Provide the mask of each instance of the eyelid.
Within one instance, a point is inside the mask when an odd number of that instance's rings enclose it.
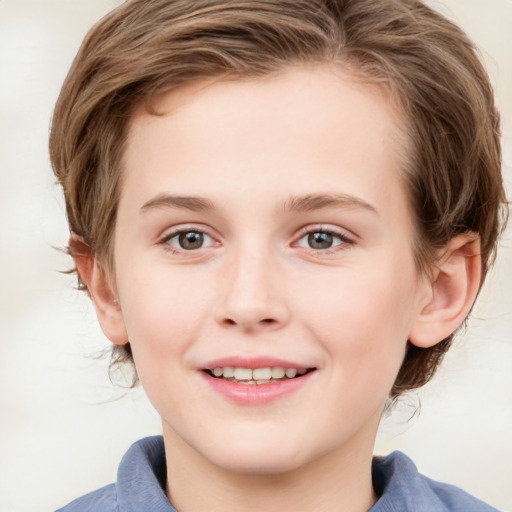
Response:
[[[183,224],[167,229],[159,238],[157,242],[160,245],[164,246],[165,249],[175,254],[190,254],[198,252],[201,249],[208,249],[212,247],[219,246],[218,236],[215,236],[209,228],[204,226],[200,226],[193,224]],[[197,249],[184,249],[172,246],[169,242],[175,237],[182,233],[186,233],[188,232],[196,232],[205,235],[211,239],[213,243],[205,247],[201,247]]]
[[[298,238],[307,234],[318,232],[333,234],[341,237],[347,240],[351,240],[355,241],[357,237],[346,229],[342,228],[338,226],[327,224],[312,224],[304,227],[299,230],[297,237]]]
[[[295,238],[293,245],[304,249],[317,255],[324,256],[332,254],[339,251],[345,250],[356,243],[356,236],[348,233],[345,229],[329,225],[321,224],[309,225],[302,228],[301,229]],[[300,246],[298,244],[301,239],[310,234],[319,232],[332,235],[340,239],[341,243],[333,247],[325,249],[317,249]]]
[[[337,226],[322,224],[308,225],[300,229],[294,239],[292,246],[299,247],[317,255],[326,256],[345,249],[355,244],[357,236],[350,233],[346,230]],[[221,245],[218,235],[214,234],[212,229],[207,226],[190,223],[174,226],[166,230],[159,238],[157,243],[164,246],[166,250],[174,254],[193,254],[198,252],[202,249],[207,249]],[[171,246],[169,241],[178,235],[187,232],[195,232],[203,234],[210,238],[214,242],[205,247],[201,247],[196,249],[183,249]],[[341,243],[331,248],[323,249],[317,249],[299,246],[298,243],[303,237],[316,232],[326,233],[334,236],[340,239]]]

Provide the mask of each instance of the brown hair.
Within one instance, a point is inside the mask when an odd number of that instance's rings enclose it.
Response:
[[[406,120],[409,151],[405,180],[416,225],[415,255],[418,267],[424,271],[434,263],[435,255],[456,233],[473,232],[480,237],[483,278],[493,261],[497,240],[506,218],[506,201],[502,183],[499,121],[489,80],[472,43],[459,28],[418,0],[133,0],[125,2],[95,25],[84,40],[65,81],[55,109],[50,140],[50,151],[54,172],[63,187],[70,230],[80,236],[106,268],[110,267],[121,171],[120,164],[131,113],[135,107],[161,93],[202,78],[224,76],[232,78],[261,76],[297,63],[338,63],[367,81],[383,85],[397,101]],[[429,349],[410,345],[391,394],[393,399],[406,390],[420,387],[430,379],[451,342],[452,336]],[[131,360],[130,344],[113,348],[113,363]]]

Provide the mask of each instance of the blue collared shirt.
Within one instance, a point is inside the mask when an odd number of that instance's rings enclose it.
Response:
[[[75,500],[56,512],[177,512],[165,495],[166,463],[162,436],[144,438],[132,445],[122,459],[118,471],[117,483],[109,485]],[[372,468],[373,481],[376,492],[380,497],[368,512],[499,512],[494,508],[489,506],[456,487],[434,481],[420,474],[412,461],[403,453],[396,451],[385,457],[374,457]]]

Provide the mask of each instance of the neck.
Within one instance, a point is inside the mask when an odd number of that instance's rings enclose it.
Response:
[[[309,509],[319,512],[365,512],[374,504],[377,498],[373,490],[371,474],[371,466],[373,443],[369,443],[361,450],[361,443],[356,442],[351,446],[332,452],[297,469],[277,474],[252,474],[229,471],[213,464],[205,459],[173,432],[166,431],[164,426],[164,434],[167,463],[167,494],[174,507],[180,512],[200,512],[206,510],[210,512],[284,512]]]

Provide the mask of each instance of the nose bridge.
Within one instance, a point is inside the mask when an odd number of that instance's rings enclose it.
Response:
[[[270,246],[259,243],[255,240],[249,240],[233,249],[226,262],[227,268],[225,276],[224,292],[218,314],[218,320],[225,325],[237,325],[247,331],[258,327],[283,325],[288,320],[288,313],[283,283],[283,274],[279,270],[279,264],[276,256]]]

